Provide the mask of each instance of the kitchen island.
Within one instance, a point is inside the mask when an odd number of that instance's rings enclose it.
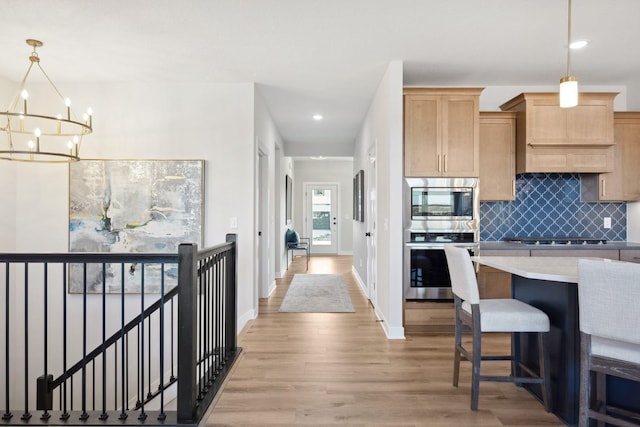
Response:
[[[548,343],[552,391],[551,402],[552,412],[569,425],[578,425],[579,397],[580,338],[577,286],[578,280],[578,257],[520,257],[478,256],[472,258],[474,262],[501,270],[512,274],[512,297],[528,303],[544,311],[550,318],[550,333]],[[610,377],[607,381],[608,398],[619,406],[631,409],[640,409],[638,399],[633,400],[630,396],[640,396],[640,385]],[[514,334],[515,358],[532,367],[535,372],[538,368],[537,341],[534,336]],[[540,388],[538,384],[524,385],[531,393],[540,398]]]

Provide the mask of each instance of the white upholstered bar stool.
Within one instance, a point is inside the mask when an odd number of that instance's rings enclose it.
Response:
[[[578,290],[581,344],[580,407],[579,426],[589,426],[589,419],[597,419],[599,425],[610,424],[621,426],[640,425],[640,414],[627,411],[607,405],[605,380],[607,374],[635,381],[640,381],[640,312],[637,305],[640,300],[640,264],[581,259],[578,263]],[[592,378],[591,371],[596,373],[595,400],[592,410],[591,400]]]
[[[455,303],[455,339],[453,385],[458,387],[460,361],[461,355],[472,364],[471,409],[475,411],[478,407],[479,387],[480,381],[491,381],[541,384],[543,404],[548,413],[550,409],[550,392],[549,357],[545,350],[549,325],[549,318],[544,312],[521,301],[514,299],[480,299],[475,272],[469,253],[466,249],[449,244],[444,246],[450,274]],[[534,373],[528,366],[516,366],[513,354],[501,356],[482,356],[481,338],[484,332],[495,332],[510,333],[529,332],[538,333],[539,374]],[[489,376],[481,375],[481,360],[511,360],[512,371],[510,376]],[[463,325],[471,327],[473,343],[472,353],[462,346],[462,331]],[[515,376],[519,371],[523,371],[529,376]]]

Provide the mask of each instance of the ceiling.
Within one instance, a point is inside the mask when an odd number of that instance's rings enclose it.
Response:
[[[0,4],[2,52],[0,76],[16,81],[24,74],[30,49],[23,41],[32,37],[46,42],[39,52],[46,69],[55,82],[192,81],[223,83],[256,81],[285,144],[309,144],[314,147],[333,144],[353,144],[376,89],[391,60],[404,61],[404,85],[449,86],[553,85],[566,73],[567,1],[561,0],[137,0],[1,0]],[[589,47],[572,53],[572,70],[582,85],[626,85],[640,87],[640,0],[573,0],[573,38],[591,39]],[[311,116],[320,113],[325,119],[317,123]]]

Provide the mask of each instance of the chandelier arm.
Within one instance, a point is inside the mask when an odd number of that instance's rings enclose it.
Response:
[[[16,95],[12,101],[12,102],[7,110],[7,112],[11,112],[15,109],[20,98],[21,94],[24,89],[26,82],[27,79],[30,73],[31,69],[33,65],[33,62],[31,62],[20,84]]]
[[[64,97],[53,82],[49,77],[45,71],[40,64],[39,62],[38,65],[38,66],[41,71],[51,85],[54,89],[56,93],[60,96],[60,98],[64,101],[65,98]]]

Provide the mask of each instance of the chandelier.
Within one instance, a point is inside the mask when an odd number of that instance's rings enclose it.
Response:
[[[567,74],[560,79],[559,97],[560,97],[559,105],[563,108],[568,108],[578,106],[578,85],[577,78],[571,74],[570,64],[571,65],[570,57],[571,51],[571,0],[568,0],[568,10],[567,43]]]
[[[30,63],[25,75],[22,79],[16,94],[6,111],[0,111],[0,130],[6,133],[6,145],[0,144],[0,159],[28,162],[65,163],[80,160],[79,156],[80,148],[83,136],[92,133],[92,111],[90,107],[80,120],[72,111],[70,99],[63,96],[41,66],[39,57],[36,50],[44,44],[40,40],[27,39],[26,43],[34,49],[29,57]],[[53,97],[59,105],[59,110],[52,115],[38,111],[26,88],[27,80],[34,65],[41,71],[53,90]],[[49,108],[53,108],[54,103],[48,101]]]

